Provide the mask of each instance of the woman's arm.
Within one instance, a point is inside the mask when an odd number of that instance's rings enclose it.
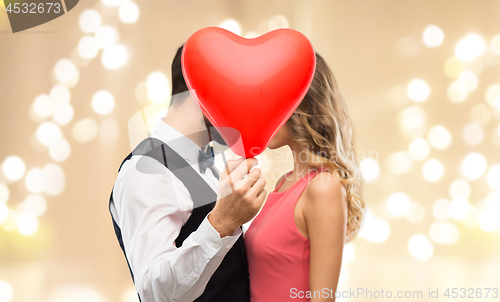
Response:
[[[338,179],[332,173],[326,172],[322,172],[314,177],[304,192],[304,201],[303,214],[307,225],[308,237],[310,241],[310,277],[309,281],[310,289],[313,295],[312,301],[334,301],[341,267],[342,259],[343,247],[345,239],[347,219],[347,202],[345,189]]]

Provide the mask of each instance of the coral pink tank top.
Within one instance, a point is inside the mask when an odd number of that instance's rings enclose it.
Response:
[[[311,301],[305,298],[300,299],[296,294],[300,291],[309,291],[310,243],[299,231],[294,220],[294,211],[297,201],[309,182],[320,171],[312,170],[288,189],[282,192],[275,192],[282,186],[284,178],[273,192],[269,193],[266,201],[261,211],[254,219],[245,234],[244,239],[248,260],[250,283],[250,292],[251,302],[292,301]]]

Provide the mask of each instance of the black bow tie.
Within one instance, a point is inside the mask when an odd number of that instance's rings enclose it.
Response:
[[[205,173],[207,168],[209,168],[218,179],[220,177],[214,167],[214,153],[212,145],[207,147],[207,152],[203,151],[204,150],[199,150],[199,154],[198,158],[200,170],[201,173]]]

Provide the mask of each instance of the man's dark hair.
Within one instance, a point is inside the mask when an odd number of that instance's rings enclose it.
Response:
[[[172,96],[181,93],[185,92],[189,90],[186,83],[182,72],[181,63],[181,57],[184,44],[182,44],[178,49],[174,58],[172,62],[171,68],[172,88]],[[179,101],[177,98],[176,101],[171,100],[170,107],[175,102]]]

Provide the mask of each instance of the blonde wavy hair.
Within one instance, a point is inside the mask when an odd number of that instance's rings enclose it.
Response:
[[[346,106],[334,76],[324,59],[316,52],[316,69],[312,83],[306,95],[296,110],[287,121],[290,131],[291,138],[299,144],[302,152],[306,152],[308,165],[314,168],[326,167],[335,174],[346,190],[348,207],[346,241],[349,241],[355,237],[359,230],[363,214],[364,202],[357,193],[361,183],[361,178],[357,176],[359,169],[356,162],[351,123]]]

